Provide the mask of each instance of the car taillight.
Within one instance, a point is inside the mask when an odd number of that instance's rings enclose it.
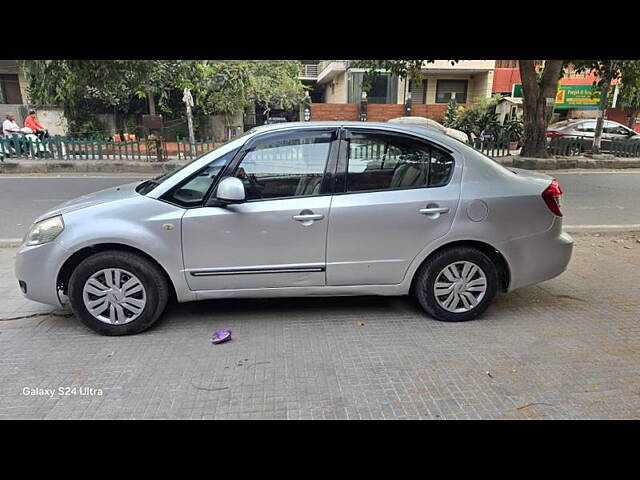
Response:
[[[562,213],[560,209],[561,199],[563,192],[560,185],[557,180],[553,180],[549,186],[545,190],[542,194],[542,197],[549,208],[554,214],[558,216],[562,216]]]
[[[551,138],[556,137],[561,137],[565,135],[561,132],[555,131],[547,131],[546,134],[546,136]]]

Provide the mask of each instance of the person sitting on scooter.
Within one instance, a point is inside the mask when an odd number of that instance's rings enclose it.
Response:
[[[24,126],[30,128],[41,140],[49,137],[48,131],[44,127],[37,119],[35,110],[31,109],[29,112],[29,116],[27,116],[24,122]]]

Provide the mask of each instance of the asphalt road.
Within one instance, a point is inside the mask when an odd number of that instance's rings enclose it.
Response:
[[[640,197],[640,171],[588,171],[586,172],[551,172],[560,182],[565,192],[563,208],[566,225],[583,227],[588,231],[603,225],[611,226],[640,225],[640,210],[638,204]],[[29,227],[34,218],[58,204],[81,195],[106,188],[139,180],[145,176],[8,176],[0,176],[0,239],[21,238]]]
[[[41,214],[61,203],[79,196],[111,187],[128,183],[145,178],[144,176],[34,176],[8,176],[0,175],[0,239],[19,238],[23,237],[34,219]]]

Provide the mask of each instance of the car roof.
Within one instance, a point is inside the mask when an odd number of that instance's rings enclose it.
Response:
[[[554,123],[549,126],[551,128],[561,128],[570,127],[579,124],[589,122],[596,122],[598,118],[583,118],[581,119],[569,119]],[[605,119],[605,122],[629,128],[624,125],[618,122],[609,119]]]

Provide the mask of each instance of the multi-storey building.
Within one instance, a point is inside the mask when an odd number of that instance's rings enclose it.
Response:
[[[429,63],[425,62],[422,67],[423,79],[419,82],[411,82],[381,70],[367,96],[367,101],[375,117],[381,120],[402,115],[405,102],[410,98],[414,114],[439,120],[450,101],[455,99],[458,104],[470,104],[491,96],[493,83],[494,60],[465,60],[454,63],[447,60],[439,60]],[[347,60],[326,60],[310,61],[303,61],[303,73],[300,80],[311,88],[311,98],[314,103],[328,106],[314,105],[313,119],[357,119],[357,106],[362,99],[362,85],[365,69],[355,67],[354,62]]]

